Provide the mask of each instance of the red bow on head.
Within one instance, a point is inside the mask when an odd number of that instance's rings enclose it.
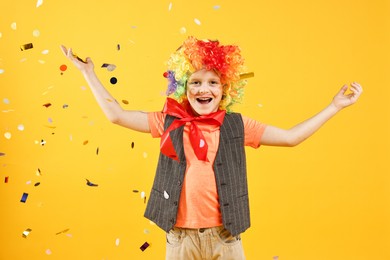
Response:
[[[221,126],[225,115],[226,111],[222,110],[212,113],[208,115],[196,116],[184,109],[184,107],[175,100],[168,97],[162,112],[172,116],[177,117],[170,126],[166,129],[161,138],[160,147],[161,152],[165,155],[175,160],[179,160],[175,150],[169,133],[173,130],[184,125],[188,122],[190,123],[190,132],[189,134],[190,142],[198,159],[204,161],[208,161],[207,156],[208,146],[203,135],[201,131],[197,125],[197,122],[200,122],[214,125]]]

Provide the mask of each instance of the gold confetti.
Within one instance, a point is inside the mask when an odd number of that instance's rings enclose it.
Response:
[[[22,236],[25,238],[27,238],[27,237],[32,230],[33,229],[27,228],[24,232],[23,230]]]
[[[126,100],[122,100],[122,103],[128,105],[129,103],[130,102]]]
[[[241,80],[244,79],[252,77],[254,77],[254,72],[250,72],[246,73],[240,74],[240,78]]]
[[[87,143],[90,141],[86,140],[83,142],[83,145],[89,144]]]
[[[28,44],[21,45],[21,48],[20,46],[21,51],[28,50],[28,49],[32,49],[33,48],[33,44],[32,43],[28,43]]]

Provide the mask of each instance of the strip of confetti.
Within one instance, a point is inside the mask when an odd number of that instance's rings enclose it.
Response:
[[[28,43],[20,46],[21,51],[28,50],[33,48],[33,44],[32,43]]]
[[[246,73],[240,74],[240,78],[241,80],[244,79],[252,77],[254,77],[254,72],[250,72]]]
[[[58,235],[68,232],[70,230],[68,227],[67,229],[57,232],[56,235]]]
[[[8,183],[9,179],[9,176],[5,176],[5,178],[4,182],[7,183]]]
[[[22,232],[22,236],[25,238],[27,238],[27,237],[30,233],[32,230],[33,229],[27,228],[26,230]]]
[[[145,250],[150,246],[148,242],[146,242],[139,248],[143,251]]]
[[[28,193],[23,193],[22,197],[20,201],[21,202],[25,203],[28,197]]]
[[[91,182],[87,179],[86,178],[87,183],[85,183],[89,186],[93,187],[97,187],[98,185],[99,184],[95,184]]]

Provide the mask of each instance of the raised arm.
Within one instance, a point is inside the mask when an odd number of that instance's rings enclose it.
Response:
[[[296,146],[312,135],[331,118],[344,108],[353,104],[358,100],[363,90],[361,86],[355,82],[350,85],[351,94],[345,94],[349,87],[345,84],[336,95],[328,106],[317,114],[297,125],[289,129],[283,129],[273,126],[267,126],[263,134],[261,141],[261,145],[280,146]]]
[[[71,48],[67,49],[66,47],[61,45],[61,49],[65,56],[80,70],[88,84],[96,100],[106,116],[111,122],[130,129],[141,132],[150,132],[150,130],[147,117],[147,113],[140,111],[136,111],[124,110],[119,104],[105,88],[98,78],[94,70],[94,65],[91,59],[87,57],[84,62],[73,53]]]

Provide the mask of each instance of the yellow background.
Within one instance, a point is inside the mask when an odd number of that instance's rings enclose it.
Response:
[[[238,44],[242,49],[249,71],[255,71],[255,77],[250,79],[243,104],[238,106],[235,110],[265,123],[288,128],[314,114],[325,107],[343,84],[358,81],[364,86],[365,92],[357,104],[340,113],[311,138],[296,148],[263,147],[257,150],[247,148],[252,227],[242,235],[247,260],[271,260],[278,255],[280,260],[390,260],[389,162],[390,148],[389,72],[390,14],[389,0],[268,1],[243,0],[239,1],[117,1],[65,1],[45,0],[38,8],[35,0],[15,0],[0,2],[0,152],[6,154],[0,157],[0,219],[1,259],[164,259],[165,237],[162,231],[143,217],[145,205],[140,192],[145,191],[147,198],[153,181],[160,140],[113,125],[106,120],[81,75],[60,52],[59,45],[71,46],[80,57],[93,57],[97,74],[110,92],[119,100],[130,101],[124,108],[154,111],[163,108],[166,79],[162,76],[167,58],[189,34],[201,38],[218,39],[225,44]],[[117,69],[111,72],[99,67],[104,63],[116,64]],[[33,42],[34,49],[21,51],[19,46]],[[24,191],[29,194],[26,204],[19,202]],[[143,252],[139,248],[146,240],[151,246]],[[33,230],[25,239],[21,233],[28,228]],[[100,186],[92,187],[86,185],[86,178]],[[65,63],[69,68],[61,74],[59,67]],[[119,82],[113,86],[109,81],[114,75]],[[41,35],[32,35],[36,29]]]

